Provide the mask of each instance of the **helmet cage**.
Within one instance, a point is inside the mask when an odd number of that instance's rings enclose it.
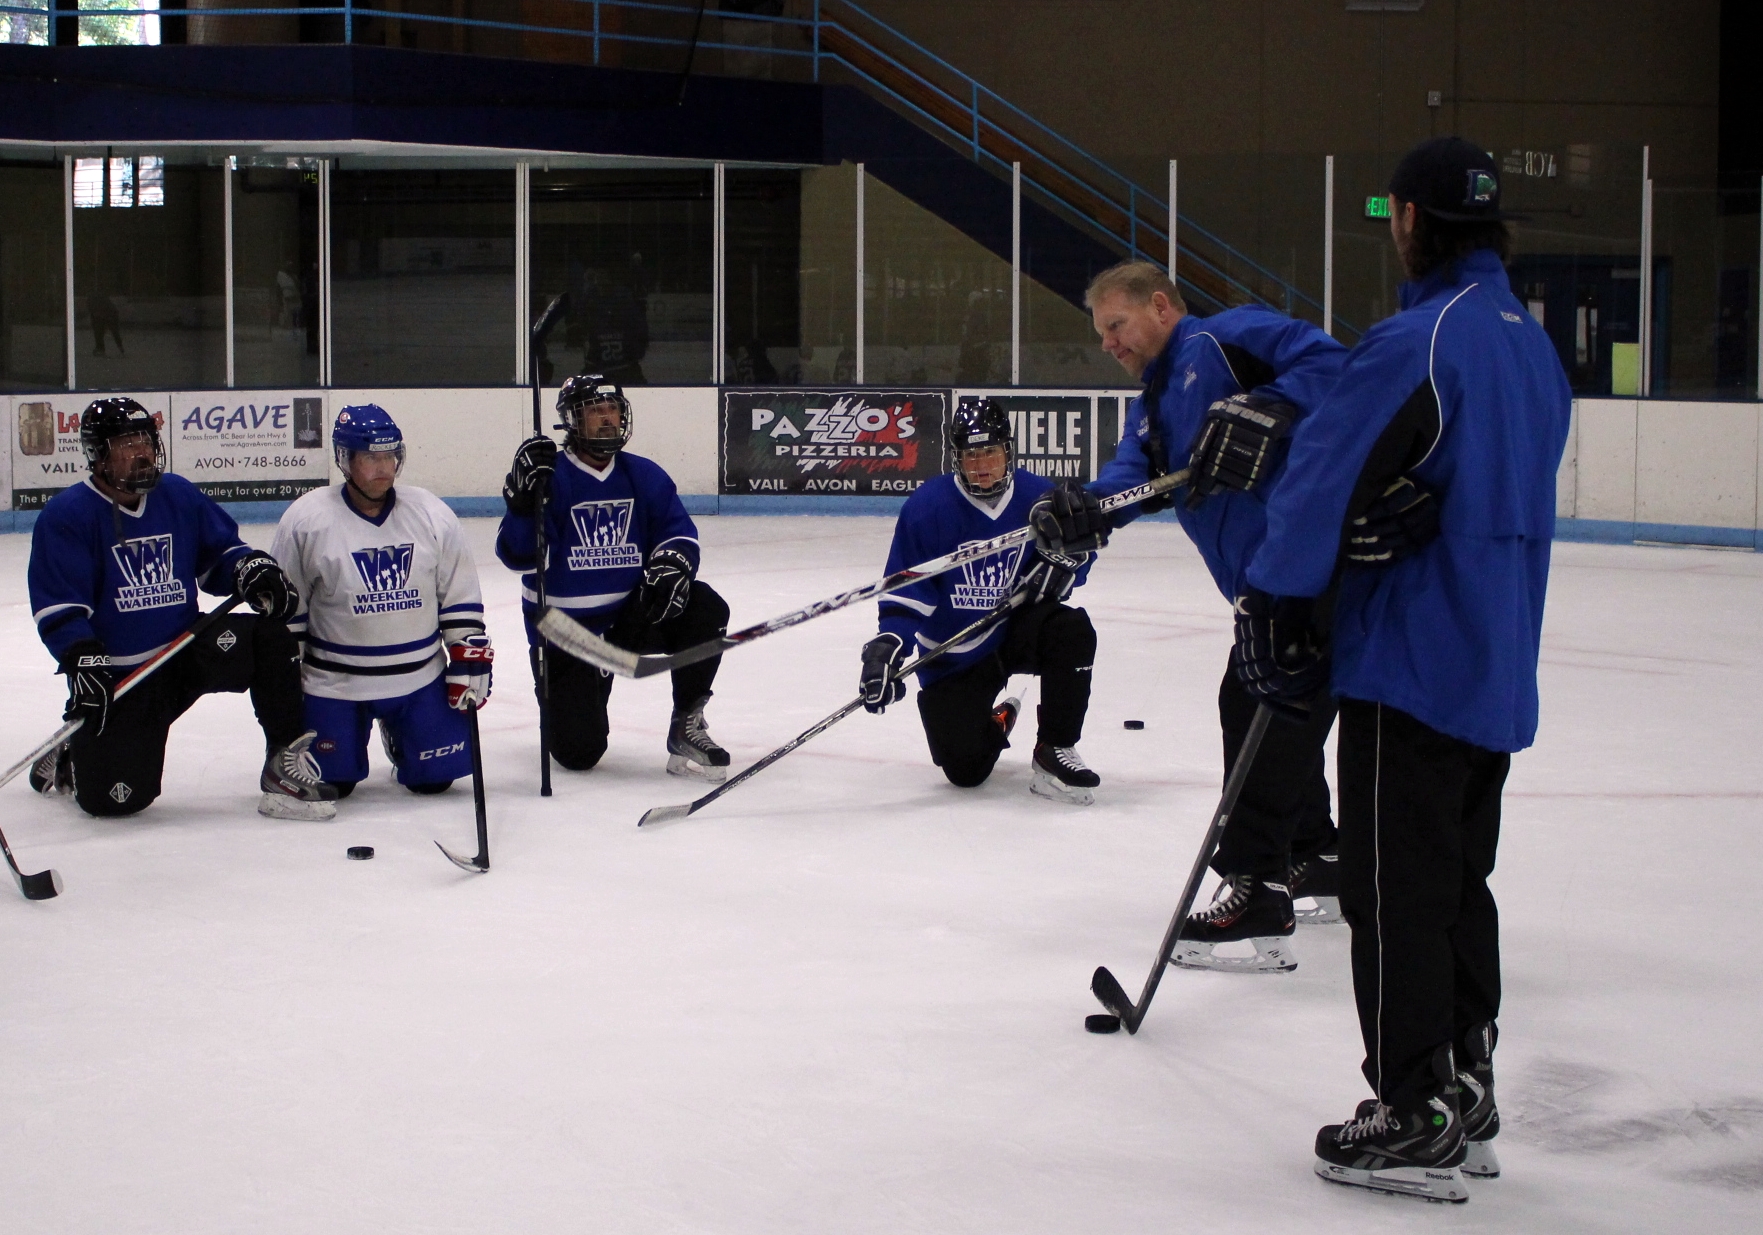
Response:
[[[123,492],[142,494],[154,488],[168,468],[162,436],[152,414],[133,398],[120,397],[95,400],[81,415],[80,433],[81,445],[91,474]],[[105,473],[111,445],[117,438],[145,434],[153,448],[154,470],[150,477],[117,479]]]
[[[1016,467],[1015,437],[1007,410],[990,398],[967,399],[961,401],[951,418],[948,437],[954,456],[953,475],[958,486],[972,498],[989,498],[997,496],[1008,490]],[[964,451],[1000,446],[1005,450],[1005,463],[998,480],[984,488],[973,485],[967,477],[962,458]]]
[[[560,391],[556,407],[562,419],[556,426],[566,432],[566,449],[600,455],[612,455],[623,449],[628,442],[632,431],[632,411],[630,402],[619,385],[597,374],[571,376]],[[618,412],[618,428],[616,437],[587,437],[582,428],[587,410],[607,405],[615,407]]]

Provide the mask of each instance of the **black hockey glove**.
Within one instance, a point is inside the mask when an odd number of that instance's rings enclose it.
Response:
[[[554,471],[558,446],[551,437],[540,435],[524,441],[517,450],[504,484],[503,497],[510,513],[530,518],[534,514],[539,493],[547,488]]]
[[[638,604],[650,624],[663,623],[679,615],[687,605],[694,574],[692,561],[683,551],[663,548],[655,551],[649,556],[638,592]]]
[[[1037,549],[1035,561],[1023,574],[1016,585],[1016,590],[1024,596],[1022,604],[1026,607],[1047,601],[1060,602],[1066,600],[1073,590],[1078,571],[1088,562],[1092,555],[1087,553],[1074,555],[1056,554]]]
[[[234,566],[234,593],[258,613],[271,621],[285,623],[298,612],[299,596],[275,558],[261,551],[252,551],[240,558]]]
[[[1439,504],[1432,493],[1406,477],[1400,477],[1377,497],[1363,515],[1354,520],[1348,529],[1343,555],[1347,561],[1363,564],[1386,565],[1413,555],[1437,537],[1440,531]]]
[[[1308,718],[1309,702],[1328,686],[1331,666],[1313,621],[1313,599],[1297,597],[1273,597],[1252,588],[1235,600],[1235,672],[1245,689],[1287,717]]]
[[[1099,499],[1076,480],[1061,480],[1056,487],[1032,506],[1028,518],[1038,549],[1058,555],[1073,555],[1093,552],[1107,544],[1110,527],[1107,516],[1101,511]]]
[[[110,660],[102,643],[93,639],[80,641],[68,649],[60,661],[61,670],[68,678],[69,698],[63,720],[83,719],[89,736],[103,734],[112,700],[114,686]]]
[[[860,691],[865,709],[872,714],[881,714],[889,704],[897,702],[904,697],[906,688],[903,680],[893,680],[893,676],[903,663],[904,645],[899,636],[890,632],[884,632],[871,639],[862,649],[862,667],[860,679]]]
[[[1264,478],[1273,465],[1273,446],[1286,435],[1296,417],[1296,410],[1289,404],[1251,393],[1234,395],[1211,405],[1191,448],[1188,509],[1196,508],[1206,497],[1222,489],[1248,491]]]

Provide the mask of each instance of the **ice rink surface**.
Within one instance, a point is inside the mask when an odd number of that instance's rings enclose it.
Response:
[[[1120,535],[1081,593],[1102,643],[1083,753],[1105,782],[1087,811],[1029,797],[1030,724],[983,789],[954,790],[929,763],[911,700],[878,719],[860,713],[690,820],[639,833],[638,815],[706,788],[665,774],[666,681],[618,682],[607,759],[539,799],[534,703],[521,657],[515,579],[492,558],[493,522],[470,521],[503,666],[484,723],[494,871],[462,875],[432,845],[472,852],[470,790],[416,800],[376,771],[329,825],[270,821],[253,813],[262,745],[244,695],[205,698],[173,730],[164,797],[135,821],[100,823],[12,782],[0,817],[25,870],[60,869],[67,891],[50,903],[0,893],[0,1229],[10,1232],[485,1232],[946,1233],[1284,1231],[1734,1232],[1757,1229],[1763,1206],[1763,977],[1752,949],[1763,841],[1758,697],[1763,697],[1763,556],[1695,550],[1558,545],[1547,620],[1540,743],[1513,763],[1495,889],[1503,912],[1506,990],[1498,1068],[1505,1174],[1453,1208],[1332,1187],[1311,1175],[1313,1133],[1364,1097],[1343,927],[1301,928],[1289,977],[1170,972],[1138,1037],[1086,1035],[1090,971],[1107,963],[1136,994],[1219,791],[1215,690],[1230,638],[1227,609],[1174,525],[1139,525]],[[744,625],[879,575],[892,522],[881,518],[705,518],[705,574]],[[772,637],[727,657],[708,719],[740,768],[849,699],[871,606]],[[0,536],[0,647],[11,670],[0,739],[8,763],[53,730],[65,693],[31,626],[24,581],[28,536]],[[374,844],[374,861],[347,861],[351,844]]]

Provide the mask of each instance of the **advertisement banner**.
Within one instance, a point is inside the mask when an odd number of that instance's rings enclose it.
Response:
[[[332,465],[326,445],[325,400],[321,391],[208,392],[172,395],[172,452],[176,471],[217,501],[290,500],[328,483]]]
[[[89,473],[79,434],[80,415],[95,396],[88,393],[54,393],[16,396],[13,401],[15,427],[11,447],[12,509],[37,511],[60,490],[81,482]],[[171,441],[165,431],[169,397],[162,393],[116,392],[102,397],[131,397],[153,413],[168,453],[168,468],[175,466]]]
[[[948,390],[905,390],[793,389],[724,389],[721,393],[720,428],[720,494],[847,494],[863,496],[905,496],[946,469],[943,430],[950,404]]]

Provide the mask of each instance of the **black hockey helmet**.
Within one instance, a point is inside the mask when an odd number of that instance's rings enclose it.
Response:
[[[154,461],[150,472],[140,469],[121,479],[106,475],[102,478],[127,492],[143,493],[155,487],[166,468],[164,447],[154,415],[136,400],[126,397],[112,397],[92,401],[80,416],[80,438],[89,469],[95,475],[107,459],[111,442],[117,438],[144,433],[152,445]]]
[[[610,455],[622,449],[628,442],[632,429],[631,405],[620,385],[599,374],[579,374],[569,378],[561,388],[556,406],[563,419],[556,427],[566,432],[566,447],[571,450],[584,450],[591,454]],[[617,437],[587,438],[582,431],[583,415],[588,409],[603,405],[615,406],[619,413]]]
[[[951,416],[948,428],[948,439],[955,457],[954,475],[957,483],[970,496],[983,498],[999,495],[1009,486],[1016,465],[1015,440],[1009,413],[999,402],[990,398],[969,396],[961,398]],[[1001,445],[1006,450],[1006,464],[999,481],[982,489],[976,488],[968,481],[962,462],[963,451]]]

